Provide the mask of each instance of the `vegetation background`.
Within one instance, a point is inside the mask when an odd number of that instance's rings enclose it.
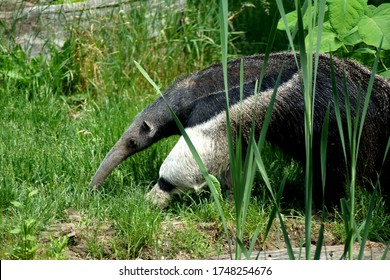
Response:
[[[119,9],[99,18],[89,18],[91,27],[87,28],[69,22],[69,39],[60,50],[47,41],[51,57],[43,56],[30,57],[13,39],[18,20],[14,18],[11,23],[0,21],[0,243],[0,259],[176,259],[216,257],[230,253],[228,244],[235,242],[235,213],[230,200],[222,201],[229,237],[225,233],[214,201],[207,189],[200,194],[184,196],[173,202],[167,210],[161,211],[144,202],[144,195],[157,180],[159,167],[178,137],[167,139],[130,158],[111,174],[100,193],[91,193],[87,185],[103,157],[138,113],[158,96],[136,67],[133,61],[138,61],[161,88],[165,90],[177,77],[196,71],[221,60],[219,1],[188,0],[184,9],[177,13],[164,13],[157,11],[149,18],[150,7],[146,1],[140,5],[135,1],[136,8],[125,11]],[[293,247],[302,247],[305,235],[303,195],[303,169],[299,164],[280,151],[267,144],[262,153],[272,186],[278,186],[285,176],[286,184],[280,209],[284,224],[274,219],[270,233],[266,235],[266,227],[273,210],[269,194],[260,176],[256,179],[242,241],[244,245],[249,245],[254,232],[261,225],[254,249],[261,250],[286,247],[282,227],[286,228]],[[278,9],[275,1],[253,0],[249,1],[229,1],[229,24],[228,50],[229,58],[265,52],[271,27]],[[324,224],[325,245],[344,244],[347,237],[341,210],[330,209],[324,221],[320,221],[318,212],[313,213],[313,245],[318,241],[317,236]],[[368,235],[368,240],[386,243],[390,240],[390,214],[386,212],[384,199],[378,194]],[[375,59],[375,47],[360,43],[336,50],[333,55],[354,58],[370,67]],[[356,198],[355,218],[358,223],[364,221],[370,208],[370,194],[360,189]],[[272,52],[288,50],[289,43],[284,31],[278,30]],[[390,50],[382,50],[379,71],[385,75],[390,61]],[[164,20],[164,25],[154,37],[150,36],[150,27]],[[287,13],[295,8],[293,1],[283,1]],[[387,1],[368,1],[377,6]]]

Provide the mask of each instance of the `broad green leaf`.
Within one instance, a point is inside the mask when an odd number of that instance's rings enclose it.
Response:
[[[364,14],[365,9],[367,5],[367,0],[328,0],[329,16],[329,20],[332,27],[337,34],[341,37],[347,33],[356,26],[361,18]]]
[[[357,28],[356,31],[349,35],[345,37],[344,36],[343,42],[345,45],[349,45],[353,46],[358,44],[362,42],[362,39],[359,33]]]
[[[334,33],[329,23],[330,22],[325,22],[323,26],[321,41],[320,53],[321,52],[332,52],[338,49],[342,46],[342,42],[338,40],[337,35],[338,34]],[[308,46],[309,35],[305,37],[305,42],[306,46]],[[318,27],[316,27],[312,30],[316,35],[318,31]],[[313,42],[313,48],[315,49],[317,45],[317,42]]]
[[[372,49],[368,48],[361,48],[354,50],[354,53],[358,53],[365,54],[375,55],[376,53],[376,51]]]
[[[382,49],[386,50],[390,49],[390,4],[382,4],[373,11],[368,15],[364,15],[360,21],[358,25],[359,33],[364,43],[377,47],[378,47],[380,43],[383,35]]]
[[[296,10],[295,10],[291,12],[287,14],[286,13],[286,17],[288,24],[290,30],[294,29],[295,26],[297,22],[297,14]],[[308,25],[308,20],[309,20],[308,16],[309,14],[310,13],[306,12],[303,18],[303,21],[304,29],[307,29]],[[282,19],[280,19],[278,23],[277,28],[279,30],[286,30],[284,23]],[[314,7],[312,7],[312,13],[314,13]]]
[[[390,70],[389,70],[379,73],[381,76],[388,78],[390,78]]]
[[[367,6],[364,13],[365,15],[371,17],[374,13],[376,10],[378,8],[373,5],[367,5]]]

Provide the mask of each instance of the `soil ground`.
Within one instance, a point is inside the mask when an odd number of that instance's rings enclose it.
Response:
[[[72,208],[66,211],[67,218],[65,222],[55,224],[41,235],[41,243],[50,242],[50,236],[59,237],[67,236],[69,239],[68,246],[64,258],[74,260],[83,260],[94,259],[90,256],[88,243],[91,239],[96,240],[103,252],[103,259],[115,259],[115,249],[112,241],[116,234],[113,223],[87,224],[83,216]],[[170,243],[174,240],[177,235],[185,231],[189,225],[181,221],[169,221],[162,224],[161,234],[155,238],[159,241],[159,252],[157,256],[155,248],[144,248],[139,258],[144,259],[194,259],[194,257],[189,251],[179,251],[174,256],[170,255]],[[288,259],[287,253],[283,239],[274,231],[268,238],[268,240],[261,252],[257,251],[252,254],[253,259],[259,252],[259,259]],[[286,217],[286,226],[296,259],[300,256],[304,257],[305,248],[299,249],[304,236],[304,222],[294,218]],[[344,248],[342,242],[329,231],[325,230],[324,244],[322,249],[321,260],[338,260],[342,255]],[[196,225],[196,230],[209,238],[208,242],[211,244],[215,243],[221,233],[220,227],[214,223],[201,223]],[[365,249],[365,259],[371,260],[372,259],[377,260],[381,259],[386,248],[385,244],[374,242],[367,242]],[[223,247],[220,255],[208,255],[203,258],[207,259],[229,259],[230,257],[228,245]],[[315,247],[319,228],[315,226],[313,230],[312,248],[311,251],[314,256]],[[354,252],[356,258],[359,251],[359,245],[355,243]],[[386,258],[388,261],[390,257],[388,253]]]

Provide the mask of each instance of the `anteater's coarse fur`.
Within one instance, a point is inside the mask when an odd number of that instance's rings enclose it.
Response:
[[[256,133],[258,137],[279,72],[283,69],[270,123],[267,133],[267,140],[304,164],[305,158],[304,109],[302,76],[292,53],[276,53],[269,57],[264,77],[258,92],[258,101],[254,93],[264,61],[264,55],[249,56],[233,60],[228,63],[229,97],[233,134],[239,123],[243,127],[244,139],[248,139],[251,123],[255,112]],[[350,157],[347,127],[347,108],[344,96],[348,96],[350,114],[354,119],[357,112],[361,114],[371,74],[368,69],[350,60],[333,59],[332,63],[328,55],[320,55],[316,80],[316,85],[313,126],[314,192],[317,201],[321,201],[321,175],[319,161],[320,138],[325,114],[328,107],[330,111],[327,159],[327,170],[325,200],[335,204],[344,193],[347,171],[336,118],[334,96],[337,95],[341,106],[341,118],[347,145],[346,150],[348,161]],[[177,80],[164,94],[165,100],[169,102],[196,146],[209,172],[224,182],[229,182],[229,165],[226,135],[226,118],[225,109],[226,99],[221,64],[217,64]],[[357,171],[358,185],[369,185],[376,182],[377,176],[381,171],[381,186],[384,193],[388,194],[390,190],[390,157],[383,158],[390,135],[390,82],[376,74],[360,143]],[[148,107],[140,113],[107,155],[95,175],[90,185],[95,188],[99,186],[117,165],[133,154],[148,147],[163,138],[180,133],[168,109],[164,100],[160,97]],[[156,204],[166,206],[173,193],[180,191],[204,186],[204,180],[182,136],[160,168],[160,179],[149,195]],[[240,66],[242,60],[244,67],[243,101],[240,103]],[[332,88],[331,64],[333,64],[336,92]]]

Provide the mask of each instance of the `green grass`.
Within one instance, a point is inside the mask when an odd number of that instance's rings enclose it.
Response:
[[[182,258],[204,258],[227,254],[228,236],[236,236],[237,213],[232,200],[221,200],[221,208],[226,219],[226,229],[221,225],[219,211],[209,191],[184,196],[172,202],[168,210],[160,211],[144,201],[144,196],[157,179],[159,167],[177,139],[173,137],[162,141],[128,159],[110,175],[99,193],[91,193],[87,185],[104,156],[137,114],[158,96],[135,66],[134,59],[142,65],[161,89],[165,89],[175,78],[221,60],[218,13],[218,5],[210,6],[210,1],[191,1],[183,14],[168,14],[164,30],[152,39],[148,37],[144,15],[146,8],[99,19],[96,23],[100,27],[92,31],[75,28],[69,41],[61,50],[52,49],[50,61],[42,57],[31,58],[6,38],[4,26],[0,28],[0,259],[20,258],[53,259],[80,258],[85,259]],[[304,224],[303,187],[303,167],[267,143],[262,151],[262,158],[272,186],[279,186],[283,178],[287,178],[280,211],[286,221],[288,232],[290,223]],[[269,193],[260,177],[257,173],[251,199],[248,203],[240,239],[242,244],[249,247],[258,225],[262,225],[254,249],[283,246],[283,237],[278,222],[273,223],[267,240],[264,244],[265,229],[273,209]],[[368,239],[385,242],[390,239],[389,223],[390,215],[379,206],[373,213]],[[345,240],[342,216],[338,211],[325,220],[336,239]],[[357,192],[355,206],[356,220],[361,221],[367,216],[370,194]],[[234,45],[236,38],[228,37],[228,55],[235,55],[237,49]],[[379,205],[385,204],[380,196],[377,198]],[[297,246],[303,235],[292,243]],[[312,218],[314,225],[320,224]],[[156,15],[157,22],[161,15]]]

